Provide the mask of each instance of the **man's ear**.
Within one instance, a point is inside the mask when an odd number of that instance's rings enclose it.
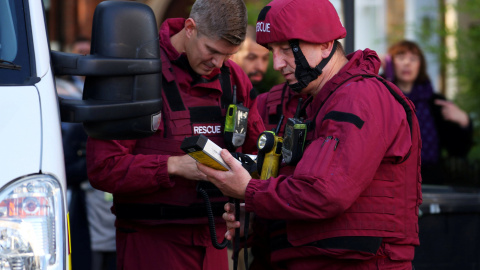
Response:
[[[185,22],[184,27],[186,35],[189,38],[191,38],[197,30],[196,23],[192,18],[188,18]]]
[[[324,43],[320,44],[320,46],[322,50],[322,58],[327,58],[330,54],[333,48],[333,45],[335,41],[331,41]]]

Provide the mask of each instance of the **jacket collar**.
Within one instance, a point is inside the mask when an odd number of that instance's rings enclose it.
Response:
[[[323,104],[330,95],[332,91],[334,91],[341,82],[350,77],[355,73],[362,71],[365,73],[378,74],[380,66],[380,60],[377,55],[375,51],[369,49],[365,49],[364,51],[359,50],[347,56],[348,61],[346,65],[334,76],[327,82],[315,97],[306,109],[307,116],[312,116],[316,113],[318,108]]]

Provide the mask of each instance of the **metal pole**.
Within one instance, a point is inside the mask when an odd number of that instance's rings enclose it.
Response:
[[[345,51],[347,54],[352,53],[355,49],[354,43],[355,37],[355,30],[354,23],[355,19],[354,4],[355,0],[342,0],[343,11],[344,19],[344,27],[346,28],[347,34],[346,38],[345,39]]]

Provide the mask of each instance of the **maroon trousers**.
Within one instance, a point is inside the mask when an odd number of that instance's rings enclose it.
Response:
[[[344,253],[344,250],[339,250],[335,251],[334,249],[328,250],[321,249],[314,247],[307,247],[287,248],[282,250],[276,251],[272,254],[272,269],[279,270],[315,270],[319,269],[338,270],[412,270],[412,261],[397,261],[389,259],[382,246],[375,256],[369,259],[366,258],[362,259],[354,254],[358,252],[352,252],[352,254]],[[340,253],[351,258],[339,258],[337,252]],[[357,260],[353,258],[358,257]]]
[[[207,225],[192,225],[166,224],[168,225],[148,226],[125,226],[117,227],[116,243],[117,249],[117,270],[124,270],[186,269],[192,270],[228,270],[228,260],[227,249],[220,250],[213,248],[210,238],[210,233]],[[225,224],[216,224],[218,241],[223,241],[224,235],[226,231]]]

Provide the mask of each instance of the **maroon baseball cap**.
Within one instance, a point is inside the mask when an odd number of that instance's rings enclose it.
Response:
[[[346,30],[342,25],[334,6],[327,0],[274,0],[263,8],[258,17],[256,28],[256,42],[266,47],[268,43],[289,41],[287,40],[297,39],[312,43],[323,43],[343,38],[346,36]]]

